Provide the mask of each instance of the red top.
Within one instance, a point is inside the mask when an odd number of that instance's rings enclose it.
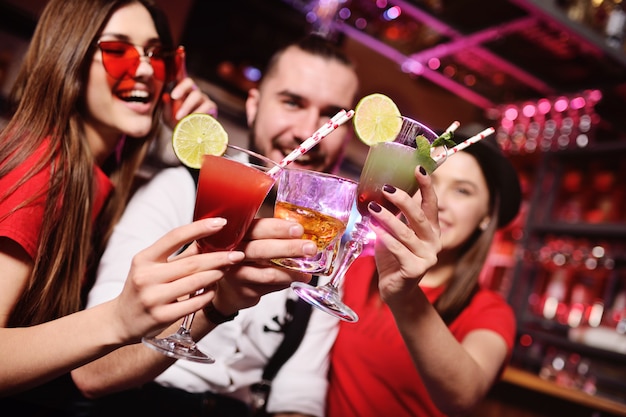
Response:
[[[50,173],[50,167],[44,167],[21,186],[5,200],[0,200],[0,236],[7,237],[20,244],[33,259],[36,255],[44,215],[46,191],[49,187]],[[9,189],[30,170],[48,149],[49,141],[44,140],[37,150],[15,169],[0,179],[0,198],[4,197],[4,192]],[[92,220],[97,217],[113,187],[109,179],[98,166],[94,166],[96,186],[96,194],[94,203]],[[43,191],[42,197],[6,216],[10,211],[34,195]]]
[[[359,257],[348,271],[344,286],[344,300],[359,316],[359,321],[355,323],[341,322],[339,332],[331,354],[330,381],[327,402],[327,417],[377,417],[384,416],[403,417],[444,416],[431,401],[398,330],[390,309],[376,297],[366,298],[375,267],[374,257]],[[510,357],[514,343],[516,327],[513,311],[499,294],[482,288],[473,298],[470,304],[450,325],[450,330],[459,342],[471,331],[477,329],[487,329],[495,331],[503,337],[507,344]],[[443,288],[422,288],[431,303],[442,293]]]

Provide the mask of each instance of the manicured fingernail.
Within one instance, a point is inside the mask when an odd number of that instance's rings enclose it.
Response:
[[[313,256],[317,254],[317,246],[316,244],[312,242],[308,242],[303,245],[303,249],[305,256]]]
[[[296,225],[291,226],[289,230],[289,233],[290,237],[296,238],[300,238],[304,234],[304,230],[303,226],[299,224],[294,224]]]
[[[386,183],[383,187],[383,190],[388,193],[392,194],[396,192],[396,188],[394,186],[387,184]]]
[[[206,224],[212,227],[215,227],[224,226],[227,222],[225,218],[216,217],[218,218],[213,218],[207,219]]]
[[[380,213],[382,211],[382,207],[377,203],[372,201],[368,204],[368,208],[374,212],[376,213]],[[395,192],[395,189],[394,190]]]
[[[230,251],[228,254],[228,259],[232,262],[241,262],[245,257],[245,256],[244,252],[240,251]]]
[[[420,171],[421,175],[426,176],[427,174],[427,173],[424,167],[420,166],[419,169],[419,173]]]

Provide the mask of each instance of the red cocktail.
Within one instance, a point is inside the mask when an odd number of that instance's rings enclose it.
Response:
[[[199,177],[194,216],[195,220],[212,217],[224,217],[227,221],[226,226],[216,234],[209,236],[198,241],[203,252],[234,249],[239,244],[263,202],[276,180],[275,176],[267,175],[267,168],[250,164],[242,161],[238,155],[231,157],[227,155],[220,157],[204,155]],[[256,158],[266,159],[244,149],[229,145],[229,151],[248,154]]]
[[[262,160],[270,167],[277,164],[255,153],[232,145],[228,145],[227,154],[222,157],[205,155],[201,166],[195,205],[194,220],[211,217],[224,217],[227,221],[226,226],[216,234],[198,241],[202,252],[229,250],[234,249],[241,241],[262,203],[279,175],[268,175],[268,168],[250,163],[248,159]],[[191,336],[190,329],[195,313],[186,316],[177,332],[165,338],[152,337],[141,339],[146,345],[168,356],[203,363],[213,363],[215,359],[199,350]]]

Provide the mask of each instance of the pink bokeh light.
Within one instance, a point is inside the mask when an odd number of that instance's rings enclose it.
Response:
[[[537,109],[535,105],[530,103],[526,104],[525,104],[522,109],[522,113],[525,117],[529,118],[533,117],[536,113]]]
[[[566,111],[569,105],[568,99],[564,97],[559,97],[554,103],[554,110],[560,113]]]

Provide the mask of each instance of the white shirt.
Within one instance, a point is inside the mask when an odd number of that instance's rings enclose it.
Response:
[[[257,305],[241,311],[234,321],[221,324],[198,342],[199,348],[216,359],[215,364],[201,364],[180,359],[156,379],[157,383],[193,392],[209,391],[231,396],[249,403],[250,397],[249,387],[260,380],[265,365],[283,339],[282,326],[286,322],[287,306],[294,303],[297,297],[290,288],[263,296]],[[163,169],[136,192],[115,229],[101,260],[95,284],[89,295],[87,307],[99,304],[115,297],[121,292],[134,255],[174,228],[192,222],[196,189],[193,179],[184,167]],[[273,381],[267,408],[269,412],[297,412],[319,416],[324,415],[327,384],[328,354],[336,336],[338,320],[314,308],[307,330],[299,348],[280,370]]]

